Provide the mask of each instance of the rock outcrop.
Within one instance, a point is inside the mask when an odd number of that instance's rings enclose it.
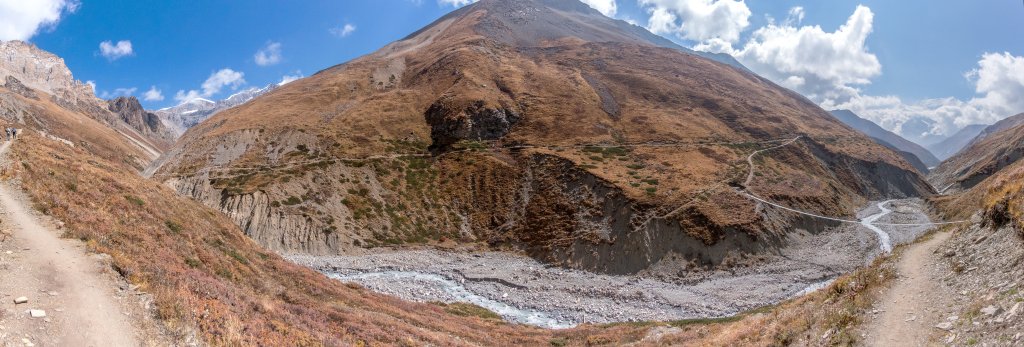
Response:
[[[30,99],[34,99],[38,100],[38,95],[31,89],[22,84],[18,79],[13,76],[7,76],[4,86],[7,89],[15,93],[23,96]]]
[[[159,142],[162,148],[170,147],[176,137],[173,131],[165,127],[158,115],[145,111],[136,97],[131,96],[129,97],[119,97],[114,99],[108,100],[108,110],[120,116],[120,119],[136,130],[147,136],[149,138]]]

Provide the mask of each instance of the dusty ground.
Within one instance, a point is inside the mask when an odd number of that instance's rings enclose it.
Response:
[[[762,255],[748,260],[755,265],[742,265],[727,269],[702,269],[687,270],[652,267],[651,271],[631,276],[614,276],[547,266],[527,257],[499,252],[468,253],[433,250],[401,250],[364,255],[321,257],[294,255],[288,259],[344,280],[357,282],[377,291],[416,301],[466,301],[459,298],[466,294],[456,287],[464,288],[470,293],[518,310],[505,318],[526,323],[531,319],[550,320],[537,325],[557,327],[587,322],[598,323],[629,321],[659,321],[726,316],[785,300],[863,265],[881,253],[876,234],[857,224],[850,224],[816,235],[801,233],[790,239],[790,244],[775,255]],[[921,211],[920,200],[896,200],[888,206],[894,211],[877,223],[921,223],[929,220]],[[908,242],[927,231],[928,227],[904,227],[884,226],[895,244]],[[858,215],[865,216],[878,212],[876,205],[872,204]]]
[[[929,239],[911,246],[904,252],[897,265],[898,280],[891,287],[885,290],[872,311],[864,328],[863,335],[868,346],[924,346],[933,344],[938,331],[932,327],[955,314],[953,306],[955,297],[949,288],[943,285],[941,279],[949,269],[941,261],[941,256],[935,254],[936,250],[952,237],[950,232],[939,232]]]
[[[158,332],[146,307],[148,298],[129,287],[112,272],[107,257],[94,254],[87,254],[79,241],[60,239],[59,227],[45,216],[40,216],[28,207],[27,199],[12,185],[5,182],[0,184],[0,227],[5,235],[0,235],[0,272],[4,273],[0,285],[0,346],[118,346],[167,345]],[[44,310],[45,317],[31,318],[28,310]],[[15,304],[15,298],[28,297],[28,303]],[[5,152],[10,143],[5,143],[0,149],[0,153]]]

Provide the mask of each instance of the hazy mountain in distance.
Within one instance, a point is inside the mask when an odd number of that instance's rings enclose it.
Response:
[[[834,110],[829,112],[845,124],[852,127],[874,139],[881,144],[899,151],[914,155],[920,163],[924,165],[923,169],[917,165],[915,165],[921,172],[927,173],[929,168],[937,166],[941,161],[928,150],[918,144],[906,139],[899,135],[885,129],[871,121],[860,117],[849,110]],[[914,159],[907,158],[912,164]]]
[[[926,145],[926,146],[935,156],[941,160],[945,160],[950,158],[966,146],[985,129],[989,125],[978,124],[973,125],[968,125],[952,135],[940,141]]]

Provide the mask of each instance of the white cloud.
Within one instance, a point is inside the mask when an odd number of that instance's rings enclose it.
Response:
[[[295,81],[304,77],[301,72],[302,71],[296,71],[292,74],[283,76],[281,81],[278,84],[278,86],[282,86]]]
[[[647,10],[650,15],[648,22],[648,29],[657,34],[672,34],[684,39],[699,42],[705,42],[711,40],[718,40],[733,43],[740,39],[740,35],[749,25],[750,10],[743,1],[729,0],[638,0],[641,7]]]
[[[614,16],[617,12],[617,4],[615,0],[580,0],[584,3],[597,10],[603,14],[610,17]],[[443,6],[447,6],[460,7],[477,2],[479,0],[438,0],[438,3]],[[418,5],[419,1],[417,0],[412,1]]]
[[[869,96],[857,95],[844,102],[836,103],[824,103],[822,107],[850,109],[862,116],[910,138],[950,135],[967,125],[978,124],[991,124],[1009,116],[1024,112],[1024,84],[1024,57],[1014,56],[1008,53],[985,53],[978,62],[978,66],[964,75],[974,84],[977,96],[966,101],[950,97],[907,103],[896,96]],[[927,127],[920,130],[920,120],[926,120]]]
[[[201,86],[202,91],[196,90],[188,90],[190,91],[179,90],[175,95],[175,99],[179,102],[185,102],[199,98],[208,98],[220,92],[225,87],[235,90],[246,83],[244,79],[244,73],[236,71],[226,68],[213,73]]]
[[[356,26],[352,24],[347,23],[342,26],[329,29],[329,32],[335,36],[344,38],[349,36],[355,32],[357,28]]]
[[[820,103],[845,101],[859,94],[858,86],[871,83],[871,79],[882,74],[882,67],[876,56],[867,50],[866,41],[873,29],[873,13],[868,7],[858,6],[848,20],[834,32],[827,32],[819,26],[793,26],[802,20],[804,13],[802,8],[792,8],[787,19],[783,24],[770,24],[753,32],[748,42],[740,50],[733,49],[726,43],[713,41],[694,47],[704,50],[730,53],[750,69],[783,85],[799,92]]]
[[[265,46],[258,50],[254,57],[256,64],[260,66],[268,66],[277,64],[282,61],[281,49],[282,43],[270,41]]]
[[[131,41],[127,40],[121,40],[115,44],[110,41],[101,42],[99,46],[101,55],[112,61],[119,59],[123,57],[133,55],[134,53]]]
[[[156,87],[152,85],[150,89],[143,93],[143,97],[145,101],[162,101],[166,98],[163,95],[161,90],[156,88]]]
[[[1022,112],[1024,112],[1024,57],[1019,57],[1006,53],[986,53],[978,63],[979,67],[968,74],[968,78],[975,82],[976,88],[976,93],[984,95],[971,101],[979,106],[1007,116]]]
[[[94,94],[95,94],[97,90],[95,81],[89,80],[84,83],[89,86]]]
[[[612,17],[617,13],[617,4],[615,0],[581,0],[585,3],[605,15],[605,16]]]
[[[63,14],[75,12],[79,6],[79,2],[75,0],[0,0],[0,40],[28,40],[42,29],[51,28],[58,24]]]
[[[99,97],[103,99],[111,99],[123,96],[130,96],[134,94],[137,90],[137,88],[116,88],[113,92],[103,91],[100,93]]]

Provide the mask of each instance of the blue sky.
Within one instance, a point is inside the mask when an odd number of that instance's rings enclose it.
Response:
[[[1016,74],[1015,66],[1024,64],[1024,33],[1024,4],[1017,0],[966,1],[882,0],[845,1],[768,0],[586,0],[596,7],[615,5],[613,16],[653,28],[651,16],[660,9],[677,20],[655,32],[688,46],[731,53],[755,71],[804,94],[825,107],[848,107],[890,129],[907,132],[901,125],[915,119],[928,119],[935,129],[913,130],[947,134],[968,123],[991,122],[1024,110],[1024,102],[1017,103],[1003,95],[992,95],[991,89],[1013,83],[992,74]],[[39,29],[30,41],[64,58],[78,79],[96,82],[98,94],[111,95],[131,89],[141,99],[152,86],[161,91],[163,100],[144,100],[147,109],[176,105],[175,94],[191,90],[214,99],[228,97],[233,89],[278,82],[287,75],[307,75],[373,51],[420,28],[467,0],[233,1],[171,1],[81,0],[72,12],[65,9],[57,23]],[[815,47],[812,42],[839,37],[833,34],[845,23],[856,20],[869,24],[871,31],[863,31],[864,44],[833,42],[832,46],[846,45],[851,47]],[[246,84],[224,82],[205,91],[201,85],[214,73],[230,68],[232,82],[240,76]],[[115,48],[119,41],[130,41],[131,54],[102,56],[100,44],[107,41]],[[700,11],[720,10],[720,17],[701,17]],[[772,51],[773,46],[792,42],[790,50]],[[726,47],[708,48],[712,42],[726,42]],[[262,48],[265,52],[262,60],[255,57]],[[979,93],[980,84],[992,87]],[[782,59],[787,54],[804,58]],[[62,3],[72,0],[38,0]],[[744,51],[749,42],[759,43]],[[776,56],[759,59],[767,52]],[[352,29],[342,36],[346,24]],[[985,53],[1008,54],[988,57]]]

